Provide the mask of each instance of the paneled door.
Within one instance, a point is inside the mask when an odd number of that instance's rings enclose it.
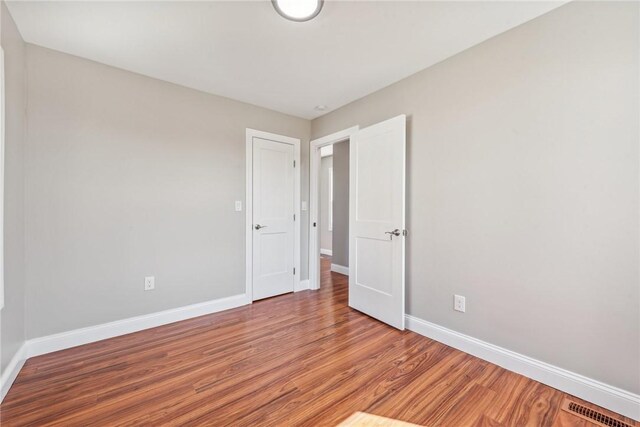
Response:
[[[294,291],[294,237],[295,206],[294,201],[294,145],[253,137],[253,222],[252,226],[253,240],[252,274],[253,278],[253,300],[256,300]]]
[[[402,115],[360,130],[352,137],[350,145],[350,214],[349,303],[351,307],[399,329],[404,329],[405,301],[405,170],[406,116]]]

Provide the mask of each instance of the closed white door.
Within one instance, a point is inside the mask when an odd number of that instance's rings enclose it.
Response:
[[[294,145],[259,138],[253,138],[253,267],[253,299],[256,300],[294,291],[294,190]]]
[[[351,307],[399,329],[404,329],[405,247],[405,168],[406,116],[402,115],[358,131],[350,141],[350,216],[349,303]]]

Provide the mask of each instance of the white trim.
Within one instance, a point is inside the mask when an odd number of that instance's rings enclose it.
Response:
[[[346,267],[341,265],[335,264],[331,264],[331,271],[348,276],[349,276],[349,267]]]
[[[565,392],[630,418],[640,421],[640,395],[629,392],[564,369],[480,340],[443,327],[410,315],[405,315],[407,329],[450,346],[467,353]]]
[[[0,236],[4,236],[4,193],[5,171],[5,133],[6,129],[5,122],[5,84],[4,61],[4,51],[0,46]],[[0,312],[4,306],[4,237],[0,241]]]
[[[0,403],[1,403],[16,379],[27,358],[27,343],[23,343],[11,360],[2,374],[0,378]]]
[[[294,276],[294,290],[300,288],[301,266],[301,255],[300,251],[301,241],[301,173],[300,139],[284,136],[262,131],[246,128],[246,164],[245,223],[245,291],[251,302],[253,300],[253,278],[252,274],[253,236],[252,232],[253,226],[253,206],[252,202],[253,188],[252,184],[253,172],[253,138],[256,137],[282,143],[294,145],[294,160],[296,165],[294,172],[294,213],[296,219],[294,225],[294,266],[296,273]]]
[[[321,247],[320,252],[321,255],[332,256],[332,250],[328,249],[322,249]]]
[[[348,140],[359,130],[359,126],[355,126],[314,140],[310,141],[310,187],[309,210],[309,273],[310,289],[316,290],[320,288],[320,265],[319,261],[320,253],[320,245],[318,232],[318,227],[313,227],[313,223],[319,223],[319,196],[321,147],[331,145]]]
[[[244,294],[232,296],[144,315],[88,327],[28,340],[28,357],[32,357],[78,346],[143,330],[222,311],[250,304],[251,300]]]
[[[246,131],[246,151],[245,156],[246,180],[245,184],[246,188],[245,201],[245,284],[245,293],[251,301],[253,300],[252,293],[252,283],[253,279],[252,258],[253,236],[252,232],[253,226],[253,205],[252,201],[253,187],[253,165],[252,152],[253,154],[252,143],[253,138],[249,132],[249,128]]]
[[[307,290],[309,289],[309,280],[301,280],[297,288],[294,289],[294,292],[297,292]]]
[[[328,169],[328,193],[329,191],[328,203],[329,207],[328,212],[328,231],[333,232],[333,218],[334,196],[333,170],[333,167],[328,168]],[[330,146],[333,147],[333,145]]]
[[[322,147],[321,148],[320,153],[322,158],[332,156],[333,154],[333,145],[327,145]]]

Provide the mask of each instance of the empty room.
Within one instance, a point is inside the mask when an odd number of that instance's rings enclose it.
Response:
[[[482,0],[466,1],[344,0],[64,1],[0,0],[0,426],[88,426],[595,427],[640,427],[640,2],[633,0]]]

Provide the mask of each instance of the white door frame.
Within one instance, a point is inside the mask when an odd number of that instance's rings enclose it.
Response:
[[[0,46],[0,236],[4,236],[4,203],[5,159],[5,133],[6,129],[5,124],[5,84],[4,61],[4,51]],[[4,306],[4,238],[0,240],[0,311]]]
[[[246,185],[245,208],[245,259],[246,295],[249,301],[253,301],[253,188],[253,138],[259,138],[281,143],[294,145],[294,160],[295,164],[294,175],[294,213],[295,217],[294,228],[294,266],[295,270],[294,281],[294,290],[298,290],[300,286],[301,261],[300,252],[301,221],[300,208],[300,139],[275,134],[248,128],[246,130]]]
[[[319,222],[319,199],[321,147],[327,146],[348,140],[359,130],[359,126],[355,126],[317,139],[311,141],[310,146],[310,186],[309,215],[309,228],[310,232],[309,245],[309,271],[310,289],[315,290],[320,289],[320,246],[318,228],[312,225]]]

